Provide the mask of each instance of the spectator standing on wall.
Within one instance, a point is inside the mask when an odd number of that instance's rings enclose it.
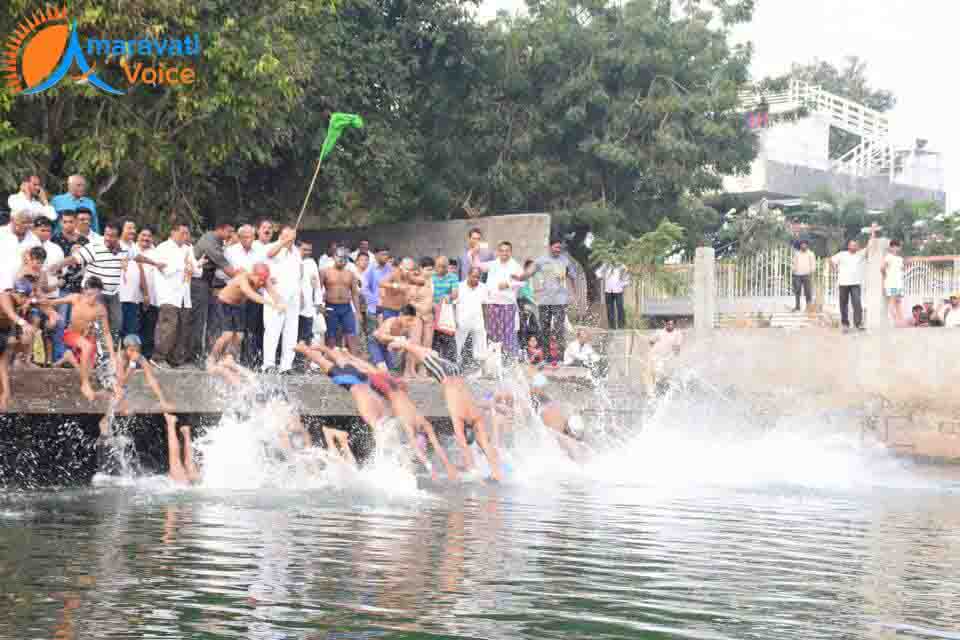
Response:
[[[57,218],[57,212],[48,200],[47,194],[38,175],[33,175],[22,181],[20,191],[9,196],[8,201],[8,206],[11,212],[20,211],[29,213],[32,222],[42,217],[54,222]]]
[[[117,296],[120,304],[122,320],[119,334],[121,341],[128,335],[137,335],[142,340],[142,311],[144,302],[147,298],[147,283],[144,271],[144,264],[129,257],[135,257],[141,253],[140,246],[137,241],[136,230],[132,222],[125,222],[121,234],[120,246],[128,257],[125,261]]]
[[[159,314],[159,307],[155,283],[157,275],[157,269],[154,265],[143,262],[141,276],[141,289],[144,298],[141,307],[140,319],[141,325],[140,331],[143,356],[149,360],[152,359],[155,347],[155,336],[156,326]],[[137,237],[137,250],[139,255],[146,254],[154,249],[153,232],[148,228],[142,228]]]
[[[846,250],[838,253],[831,258],[832,265],[838,270],[839,301],[843,333],[850,332],[849,307],[852,303],[854,324],[857,330],[864,331],[863,322],[862,297],[862,284],[864,280],[867,255],[867,248],[860,249],[857,240],[853,239],[848,241]],[[871,240],[875,238],[877,227],[875,224],[870,228]]]
[[[374,260],[364,274],[361,289],[361,296],[366,305],[366,331],[368,343],[368,350],[375,340],[373,335],[382,320],[382,316],[380,308],[380,284],[392,273],[393,269],[389,262],[390,254],[388,247],[381,246],[376,249]],[[392,359],[392,354],[388,357]]]
[[[461,281],[466,280],[469,270],[474,267],[479,267],[480,263],[493,261],[495,257],[494,253],[484,240],[483,232],[477,227],[470,229],[467,235],[467,244],[464,253],[459,262],[459,276]]]
[[[267,246],[273,242],[274,232],[274,223],[269,219],[263,219],[257,224],[256,231],[256,236],[252,245],[254,249],[261,254],[261,258],[265,258]]]
[[[522,267],[512,258],[512,243],[503,240],[497,247],[497,259],[480,263],[476,257],[482,249],[478,245],[470,255],[470,264],[478,264],[481,270],[487,273],[487,283],[489,292],[488,301],[484,308],[485,319],[488,341],[501,344],[503,354],[515,360],[519,355],[519,348],[516,321],[518,314],[517,293],[525,277]]]
[[[60,229],[53,237],[52,241],[59,246],[65,258],[73,253],[74,247],[79,247],[88,243],[88,239],[77,232],[77,215],[75,211],[64,210],[60,216]],[[56,311],[61,319],[54,338],[53,351],[53,362],[58,362],[64,357],[63,331],[70,324],[72,305],[66,304],[56,306]],[[80,292],[83,275],[83,269],[77,265],[64,266],[60,271],[62,278],[61,294],[64,296]]]
[[[888,304],[888,315],[895,326],[902,322],[903,310],[902,306],[904,282],[903,258],[900,254],[901,248],[901,242],[895,239],[890,241],[888,251],[884,258],[881,268],[884,294]]]
[[[81,175],[70,175],[67,180],[67,192],[54,197],[51,202],[58,215],[62,217],[65,212],[79,213],[81,209],[88,211],[91,217],[90,229],[98,235],[101,228],[95,201],[86,195],[87,186],[86,179]]]
[[[222,289],[226,282],[216,280],[216,271],[221,270],[228,279],[239,273],[230,264],[225,255],[226,242],[234,232],[233,224],[226,222],[220,222],[211,230],[204,233],[193,246],[194,259],[199,262],[201,258],[207,257],[201,273],[193,277],[191,283],[192,328],[191,349],[191,356],[195,363],[202,366],[206,361],[207,354],[214,341],[219,338],[221,331],[216,322],[218,301],[215,295],[211,295],[211,291]]]
[[[50,298],[59,298],[61,294],[61,280],[62,264],[65,258],[62,248],[52,240],[52,223],[48,218],[40,217],[34,221],[33,231],[35,236],[47,255],[43,266],[47,276],[48,289],[44,292]],[[64,319],[57,309],[58,320],[57,325],[49,329],[52,344],[51,359],[54,363],[59,362],[58,353],[62,358],[63,350],[63,333],[65,329]]]
[[[457,291],[460,283],[456,273],[449,270],[449,262],[446,256],[438,256],[435,261],[435,271],[433,275],[433,301],[439,314],[439,308],[443,303],[454,304],[457,298]],[[434,349],[444,358],[456,362],[455,336],[442,333],[438,331],[434,335]]]
[[[487,285],[481,281],[481,270],[477,268],[472,268],[469,273],[467,278],[458,288],[458,298],[456,308],[457,327],[456,332],[456,361],[466,368],[468,363],[464,350],[469,341],[471,345],[472,360],[470,366],[477,366],[486,355],[487,348],[486,331],[484,321],[484,307],[488,302],[488,295],[489,291]]]
[[[179,223],[174,225],[168,240],[161,243],[148,256],[166,265],[155,273],[154,284],[156,288],[159,311],[156,329],[153,364],[161,368],[182,366],[191,360],[189,350],[190,345],[192,305],[190,294],[192,277],[202,271],[202,265],[195,260],[189,244],[190,230],[187,224]]]
[[[280,304],[286,307],[282,312],[272,305],[263,306],[264,334],[263,371],[277,369],[277,350],[283,340],[280,350],[279,372],[283,373],[292,370],[299,327],[301,288],[301,270],[302,264],[300,253],[295,245],[296,231],[291,225],[285,225],[282,229],[278,240],[267,247],[266,257],[274,287],[281,297]]]
[[[527,279],[542,271],[544,275],[544,286],[538,297],[539,320],[542,334],[541,344],[548,344],[550,336],[555,336],[562,351],[565,346],[565,337],[567,318],[567,307],[570,301],[570,291],[576,292],[575,279],[576,271],[570,258],[562,253],[562,242],[558,237],[551,240],[548,255],[535,260],[533,268],[524,273],[523,278]]]
[[[10,224],[0,230],[0,273],[0,290],[8,290],[12,289],[17,272],[21,265],[23,254],[32,247],[39,246],[40,242],[31,231],[32,217],[27,211],[14,211],[11,216]]]
[[[314,325],[318,311],[322,310],[323,298],[319,270],[313,255],[313,245],[310,241],[300,240],[298,244],[302,265],[301,289],[300,298],[300,312],[297,341],[309,344],[313,343]],[[300,369],[303,359],[301,354],[296,354],[295,361]]]
[[[810,307],[812,300],[811,280],[816,268],[816,255],[810,250],[809,243],[805,240],[800,240],[799,249],[794,252],[792,260],[792,274],[795,303],[794,312],[801,311],[800,303],[801,291],[803,292],[806,303],[806,309]]]
[[[623,329],[625,324],[624,302],[623,300],[625,287],[629,284],[629,274],[623,264],[613,265],[605,263],[600,266],[595,273],[603,285],[609,330],[616,330]]]

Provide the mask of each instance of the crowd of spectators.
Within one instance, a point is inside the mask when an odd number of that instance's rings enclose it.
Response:
[[[409,339],[437,350],[443,357],[467,366],[481,364],[493,342],[504,357],[541,364],[590,366],[596,357],[584,332],[567,347],[567,308],[576,293],[576,266],[564,252],[561,241],[552,241],[544,256],[519,264],[509,240],[488,246],[480,229],[471,229],[461,256],[395,257],[387,246],[372,247],[365,239],[349,249],[334,241],[316,253],[310,241],[298,237],[295,229],[264,218],[251,225],[222,222],[197,235],[186,222],[176,222],[165,236],[129,220],[101,223],[82,176],[70,176],[66,193],[49,198],[38,176],[30,176],[8,200],[11,221],[0,229],[1,337],[4,350],[4,402],[9,392],[8,367],[74,366],[81,355],[69,339],[73,306],[70,297],[94,284],[104,313],[101,326],[118,346],[134,335],[146,360],[159,369],[207,366],[211,349],[223,332],[243,333],[236,358],[248,366],[281,373],[310,370],[294,350],[297,342],[342,346],[382,367],[401,367],[406,377],[420,376],[411,359],[401,365],[373,336],[383,322],[406,313],[416,317]],[[263,304],[247,299],[240,318],[219,297],[232,279],[266,265],[271,299],[261,290]],[[542,273],[542,286],[535,301],[530,278]]]

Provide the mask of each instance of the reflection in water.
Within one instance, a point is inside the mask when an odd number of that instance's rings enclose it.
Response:
[[[569,484],[536,491],[505,487],[436,496],[404,504],[309,492],[261,494],[192,492],[159,495],[118,488],[31,496],[3,495],[0,510],[8,514],[29,506],[29,518],[5,517],[0,528],[1,558],[0,637],[102,638],[104,630],[135,637],[346,638],[405,632],[428,637],[500,638],[543,637],[635,638],[643,631],[655,637],[726,638],[807,638],[959,637],[960,609],[960,497],[946,481],[936,490],[880,490],[852,493],[782,487],[670,489]]]

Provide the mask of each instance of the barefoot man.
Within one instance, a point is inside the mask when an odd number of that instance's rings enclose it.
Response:
[[[0,410],[6,410],[9,403],[11,391],[9,372],[11,355],[8,351],[16,342],[15,334],[18,327],[25,337],[29,339],[33,337],[35,328],[23,318],[35,302],[36,298],[32,298],[35,279],[28,277],[16,279],[13,289],[0,292]]]
[[[103,290],[103,284],[99,277],[89,276],[81,293],[68,295],[61,298],[47,301],[52,305],[68,305],[72,307],[70,325],[64,334],[64,343],[72,350],[80,376],[82,394],[91,402],[96,398],[90,382],[90,370],[95,363],[97,348],[93,325],[98,319],[102,324],[104,339],[110,359],[115,360],[115,351],[110,329],[107,308],[98,300]]]
[[[392,316],[384,319],[374,333],[369,344],[370,358],[373,364],[384,371],[388,370],[388,354],[384,348],[399,337],[410,337],[415,330],[416,325],[421,321],[417,318],[417,310],[411,305],[407,304],[397,313],[401,315]]]
[[[497,481],[503,481],[497,452],[487,433],[483,413],[474,401],[458,365],[442,358],[434,351],[404,338],[397,338],[390,345],[391,349],[404,351],[424,366],[429,375],[439,382],[443,390],[449,414],[454,426],[454,435],[463,452],[465,462],[468,469],[475,465],[466,436],[466,428],[471,427],[489,463],[492,478]]]
[[[256,263],[251,272],[241,272],[232,278],[220,292],[218,298],[222,305],[223,313],[223,330],[210,352],[207,362],[208,372],[216,364],[225,350],[238,351],[244,336],[246,304],[248,300],[261,305],[269,304],[279,313],[284,313],[287,307],[282,303],[280,294],[276,292],[271,282],[269,266],[264,263]],[[266,299],[257,292],[261,289],[265,289],[270,297]]]
[[[338,332],[342,329],[349,352],[357,355],[357,326],[355,310],[360,308],[359,291],[359,284],[353,272],[346,269],[348,252],[345,248],[337,248],[333,267],[323,270],[320,275],[320,280],[325,292],[326,345],[331,348],[336,346]]]

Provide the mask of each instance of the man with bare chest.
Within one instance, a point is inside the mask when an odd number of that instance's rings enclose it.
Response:
[[[278,301],[282,298],[272,285],[269,267],[260,261],[253,266],[252,272],[242,271],[231,279],[218,295],[218,299],[222,306],[223,318],[223,327],[222,332],[210,352],[207,362],[208,371],[212,370],[226,349],[238,350],[244,336],[246,304],[248,300],[261,305],[269,305],[282,314],[287,306]],[[258,289],[265,289],[270,297],[260,296]]]
[[[409,285],[408,278],[414,266],[413,258],[403,258],[400,262],[399,266],[386,277],[382,279],[379,286],[380,292],[380,298],[379,311],[382,316],[381,321],[400,315],[400,310],[408,303]]]
[[[96,398],[90,382],[90,371],[96,361],[97,345],[93,324],[99,320],[102,325],[103,334],[110,360],[115,361],[115,351],[109,323],[107,308],[99,299],[103,289],[103,282],[96,276],[89,276],[83,286],[82,293],[68,295],[62,298],[48,301],[50,305],[59,305],[63,304],[71,306],[70,325],[64,334],[64,342],[73,352],[65,358],[78,368],[81,384],[81,393],[91,402]]]
[[[335,347],[340,331],[345,337],[348,349],[354,355],[358,355],[356,311],[359,307],[359,284],[353,273],[346,268],[348,254],[345,248],[338,248],[335,253],[334,265],[322,271],[320,275],[320,281],[325,290],[326,345],[330,348]]]

